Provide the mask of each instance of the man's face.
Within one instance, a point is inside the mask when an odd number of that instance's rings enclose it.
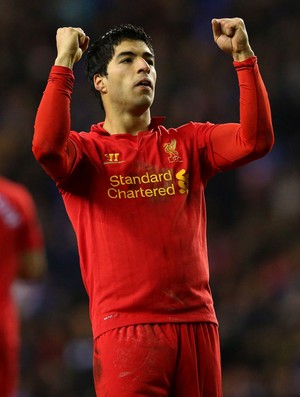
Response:
[[[146,111],[151,105],[154,99],[155,86],[156,80],[156,71],[154,65],[154,57],[147,45],[143,41],[125,40],[116,46],[114,55],[107,68],[107,76],[103,78],[102,84],[104,85],[104,90],[101,90],[104,105],[107,111],[110,106],[120,111],[129,111],[139,113]]]

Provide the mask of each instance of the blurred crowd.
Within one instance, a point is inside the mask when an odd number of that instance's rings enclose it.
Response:
[[[175,126],[191,121],[231,122],[239,119],[237,80],[230,57],[220,51],[214,43],[211,31],[211,18],[240,16],[244,19],[252,47],[258,57],[260,68],[269,93],[272,109],[276,141],[273,151],[264,158],[243,168],[218,175],[207,186],[208,242],[211,270],[211,284],[220,326],[223,367],[224,397],[300,397],[300,172],[298,151],[300,147],[299,121],[300,113],[300,1],[293,0],[140,0],[135,3],[128,0],[54,0],[47,2],[36,0],[0,0],[0,89],[1,95],[0,118],[0,173],[27,186],[35,198],[46,240],[49,271],[46,280],[38,284],[16,283],[13,290],[22,315],[22,348],[20,397],[94,397],[91,363],[93,345],[90,328],[87,297],[81,280],[75,238],[56,187],[36,162],[31,152],[31,145],[35,114],[56,54],[55,39],[56,29],[61,26],[81,26],[92,40],[120,22],[142,25],[152,38],[157,60],[158,82],[152,115],[166,115],[166,126]],[[87,85],[83,61],[75,66],[75,89],[71,108],[73,129],[87,131],[90,125],[101,120],[104,116]]]

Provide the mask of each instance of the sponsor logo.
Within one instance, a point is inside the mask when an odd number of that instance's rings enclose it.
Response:
[[[177,150],[176,149],[177,143],[176,139],[172,139],[171,141],[172,142],[166,143],[163,145],[165,152],[169,155],[168,160],[171,163],[178,162],[182,162],[182,160]]]
[[[180,194],[186,194],[188,193],[189,183],[189,174],[183,169],[178,172],[175,175],[178,181],[179,191]]]
[[[177,191],[182,195],[188,193],[188,173],[183,169],[176,173],[175,178],[172,170],[167,170],[166,172],[156,173],[151,173],[147,172],[141,175],[134,175],[136,176],[128,175],[127,176],[121,175],[112,175],[110,178],[110,186],[107,191],[107,195],[112,199],[123,199],[146,198],[173,196],[176,194],[176,186],[178,186]]]

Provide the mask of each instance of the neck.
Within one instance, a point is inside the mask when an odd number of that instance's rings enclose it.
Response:
[[[116,115],[106,114],[106,115],[103,127],[107,131],[111,134],[116,134],[129,133],[136,136],[138,132],[148,130],[151,120],[150,110],[148,109],[147,111],[141,114],[133,115],[135,114],[129,114],[125,113]]]

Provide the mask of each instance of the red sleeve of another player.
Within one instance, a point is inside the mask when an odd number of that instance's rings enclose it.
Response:
[[[233,123],[214,125],[207,137],[207,145],[210,159],[218,170],[223,170],[233,168],[249,162],[263,156],[272,148],[274,141],[274,136],[272,124],[270,106],[267,92],[259,71],[256,57],[254,57],[242,62],[234,62],[238,77],[240,92],[240,123]]]
[[[44,249],[44,240],[42,232],[40,223],[37,215],[36,208],[35,204],[29,192],[25,189],[20,189],[18,193],[19,203],[19,208],[22,215],[22,222],[20,230],[20,237],[19,246],[20,252],[36,249]]]
[[[48,82],[36,115],[32,150],[34,155],[49,175],[55,179],[64,178],[70,171],[73,165],[76,156],[74,144],[68,139],[70,131],[70,100],[74,82],[73,70],[63,67],[53,65]]]

